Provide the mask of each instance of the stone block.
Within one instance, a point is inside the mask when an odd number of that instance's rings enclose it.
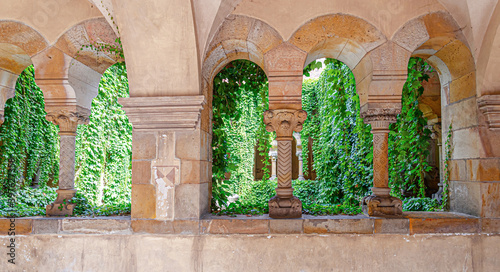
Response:
[[[279,220],[271,220],[269,221],[269,225],[270,233],[275,234],[299,234],[303,232],[303,224],[304,220],[300,219],[281,219]]]
[[[469,181],[500,181],[500,159],[492,158],[494,159],[479,159],[467,160],[467,170],[469,177]]]
[[[481,187],[480,183],[476,182],[459,182],[455,181],[450,183],[450,205],[451,211],[457,212],[464,213],[476,216],[480,216],[481,212]]]
[[[196,130],[190,131],[177,132],[176,135],[175,151],[176,157],[182,160],[208,160],[208,156],[206,148],[207,148],[208,137],[207,133],[200,130]]]
[[[156,139],[156,133],[144,132],[133,132],[132,147],[132,160],[148,160],[155,159],[156,157],[157,142]]]
[[[500,218],[500,182],[492,182],[490,183],[481,183],[481,217],[494,218]]]
[[[457,79],[470,73],[475,70],[475,66],[474,61],[468,48],[462,42],[458,40],[454,40],[445,46],[434,55],[442,60],[447,66],[453,80]]]
[[[477,112],[476,97],[471,97],[473,98],[466,99],[444,107],[444,117],[447,121],[445,129],[448,130],[449,122],[453,123],[452,124],[452,129],[455,130],[472,127],[478,125],[478,116]]]
[[[199,233],[199,221],[195,220],[175,220],[171,221],[153,220],[131,220],[131,226],[134,233],[162,234],[172,234],[191,235],[195,235]]]
[[[33,234],[56,234],[60,232],[61,226],[61,220],[59,219],[48,219],[42,218],[40,219],[33,219]]]
[[[146,184],[132,184],[131,201],[131,214],[132,218],[156,218],[156,189],[154,185]]]
[[[425,219],[415,218],[410,218],[410,235],[416,234],[433,233],[478,233],[480,230],[480,224],[479,219],[475,218],[466,218],[468,219],[460,218],[429,218]]]
[[[450,91],[449,102],[452,103],[471,97],[475,97],[476,93],[476,77],[475,72],[471,72],[459,78],[453,80],[450,84]],[[477,109],[474,106],[473,109]]]
[[[31,234],[32,232],[32,219],[7,218],[0,218],[0,235],[9,235],[10,232],[15,232],[15,235],[24,235]]]
[[[304,222],[304,233],[310,234],[311,233],[333,233],[342,234],[340,233],[349,234],[372,234],[374,227],[374,220],[369,218],[357,219],[349,219],[306,219]]]
[[[61,226],[61,231],[65,233],[72,233],[95,234],[105,234],[130,233],[130,219],[126,218],[116,219],[107,218],[103,219],[86,219],[62,219]]]
[[[265,234],[269,233],[269,219],[213,219],[209,220],[202,220],[200,227],[200,233],[207,234]]]
[[[208,183],[204,183],[202,184],[183,184],[175,186],[175,219],[199,219],[203,214],[207,212],[209,203]]]
[[[211,164],[207,161],[182,160],[181,163],[181,178],[180,176],[181,183],[188,184],[193,184],[206,183],[211,181],[211,175],[209,175]]]
[[[425,42],[430,38],[428,34],[423,20],[418,19],[416,20],[412,20],[407,23],[396,33],[392,39],[395,43],[404,48],[410,52],[413,52],[419,46]]]
[[[390,218],[384,219],[375,219],[374,222],[374,233],[379,234],[409,234],[409,219],[396,219]]]
[[[482,148],[481,141],[477,128],[467,128],[469,129],[453,130],[453,142],[452,146],[453,148],[452,155],[452,159],[458,159],[479,158],[482,152]]]
[[[466,160],[450,160],[449,164],[450,178],[451,181],[468,181],[468,176],[466,165]]]
[[[151,161],[132,161],[132,183],[135,184],[151,184]]]
[[[496,218],[482,218],[481,221],[481,231],[482,233],[491,234],[500,234],[500,219]]]

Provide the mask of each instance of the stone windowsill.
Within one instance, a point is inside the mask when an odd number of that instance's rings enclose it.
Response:
[[[249,217],[244,215],[235,217],[206,215],[202,220],[185,220],[167,221],[147,219],[132,219],[128,216],[87,218],[83,217],[31,217],[15,219],[16,227],[16,235],[61,234],[165,234],[188,235],[217,235],[240,234],[260,235],[271,234],[368,234],[372,235],[383,234],[402,234],[406,235],[421,234],[500,234],[500,219],[480,218],[459,213],[427,212],[405,212],[403,217],[394,218],[368,217],[363,215],[349,216],[342,215],[330,216],[315,216],[305,215],[299,219],[272,219],[267,215]],[[0,236],[7,235],[7,230],[11,220],[7,218],[0,218]]]

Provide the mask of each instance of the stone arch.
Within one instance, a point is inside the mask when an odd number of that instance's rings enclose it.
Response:
[[[448,12],[435,12],[423,15],[408,22],[399,29],[393,36],[393,41],[397,44],[411,52],[413,56],[420,57],[427,61],[438,72],[441,88],[442,134],[443,150],[445,146],[450,124],[452,124],[452,153],[449,165],[450,177],[450,192],[451,210],[475,215],[488,217],[499,213],[498,209],[486,206],[490,198],[497,198],[498,196],[489,195],[483,190],[489,186],[499,187],[497,185],[481,184],[480,170],[488,163],[478,158],[485,157],[492,149],[490,137],[484,131],[485,124],[478,110],[478,104],[476,82],[476,65],[467,40],[458,24]],[[444,149],[441,154],[446,154]]]
[[[37,54],[48,46],[46,39],[38,32],[32,28],[20,22],[14,21],[6,20],[0,22],[0,125],[3,121],[3,114],[5,102],[10,98],[14,97],[15,93],[15,85],[18,77],[32,62],[31,57]]]
[[[118,37],[115,33],[114,29],[108,23],[105,18],[100,17],[86,20],[73,26],[60,36],[54,45],[57,48],[62,52],[101,74],[108,68],[116,62],[123,61],[120,57],[110,53],[100,51],[99,53],[94,49],[85,47],[85,46],[98,44],[109,45],[118,47],[120,45],[115,41]]]
[[[385,43],[387,39],[381,31],[371,24],[361,18],[346,14],[331,14],[322,16],[312,19],[301,26],[291,37],[289,42],[307,53],[306,65],[318,58],[333,58],[343,62],[349,67],[354,74],[357,86],[357,90],[362,105],[367,102],[368,90],[371,80],[370,75],[373,69],[373,63],[369,53],[376,48]]]
[[[219,71],[229,63],[234,60],[241,59],[249,60],[260,66],[266,72],[264,62],[264,54],[282,43],[283,39],[276,30],[264,22],[250,17],[238,15],[230,15],[224,21],[212,39],[205,54],[202,69],[202,75],[205,80],[210,82]]]

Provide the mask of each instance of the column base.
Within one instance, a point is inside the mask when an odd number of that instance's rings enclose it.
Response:
[[[76,204],[70,203],[70,200],[74,197],[76,193],[76,189],[60,189],[56,191],[58,195],[54,203],[50,204],[46,206],[46,216],[62,216],[73,215],[74,207],[75,209]]]
[[[402,202],[399,198],[388,195],[384,196],[378,196],[373,194],[365,197],[361,201],[363,214],[370,216],[399,216],[403,214],[402,209]]]
[[[277,196],[273,196],[268,203],[269,207],[269,216],[276,219],[297,218],[302,218],[302,203],[298,198],[294,196],[291,198],[280,198]]]

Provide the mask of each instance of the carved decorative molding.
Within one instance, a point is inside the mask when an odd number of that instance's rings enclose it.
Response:
[[[68,133],[72,134],[76,133],[77,128],[78,124],[88,124],[90,114],[90,110],[82,108],[78,108],[78,110],[62,109],[49,110],[46,115],[46,120],[47,120],[59,126],[60,132],[63,134]]]
[[[365,123],[370,123],[378,121],[383,121],[391,123],[395,123],[397,119],[397,115],[401,113],[401,109],[397,108],[375,108],[371,109],[368,109],[361,113],[361,118],[363,118]]]
[[[500,130],[500,95],[485,95],[478,98],[477,101],[478,107],[481,112],[485,117],[489,129],[494,130]]]
[[[206,102],[205,97],[201,95],[199,96],[179,96],[157,97],[138,97],[120,98],[119,101],[122,105],[129,119],[133,126],[134,130],[139,131],[177,130],[191,130],[196,128],[199,123],[201,112]]]
[[[302,126],[307,117],[307,113],[305,111],[301,110],[275,109],[277,110],[269,110],[264,113],[264,122],[266,125],[266,130],[270,132],[275,130],[277,135],[277,140],[292,140],[293,131],[299,132],[302,130]]]

